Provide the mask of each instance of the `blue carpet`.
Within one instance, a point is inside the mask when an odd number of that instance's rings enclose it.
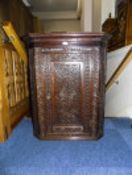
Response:
[[[132,120],[123,118],[115,119],[109,118],[105,120],[105,131],[104,137],[97,141],[41,141],[36,138],[32,135],[32,127],[30,119],[25,119],[17,126],[9,140],[5,143],[0,145],[0,175],[132,175],[132,130],[131,126],[132,124]]]

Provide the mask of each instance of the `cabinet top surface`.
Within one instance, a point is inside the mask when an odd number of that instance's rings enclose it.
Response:
[[[72,32],[74,33],[70,32],[71,33],[65,32],[60,32],[56,33],[52,32],[54,33],[31,33],[29,34],[29,38],[52,38],[50,37],[55,38],[63,38],[61,37],[66,38],[81,38],[86,37],[84,38],[89,37],[87,38],[91,37],[89,38],[94,37],[103,37],[107,38],[107,35],[104,33],[100,33],[102,32],[98,33],[82,32]]]
[[[49,45],[49,46],[53,45],[55,46],[68,45],[70,46],[75,45],[79,45],[81,46],[93,44],[97,45],[101,43],[102,43],[106,44],[108,40],[108,35],[104,33],[89,33],[85,32],[81,33],[65,33],[59,32],[57,33],[31,33],[28,35],[28,39],[29,47],[36,46],[41,46],[45,47]]]

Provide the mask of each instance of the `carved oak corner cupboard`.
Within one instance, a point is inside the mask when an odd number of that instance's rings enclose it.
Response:
[[[29,53],[30,57],[29,61],[30,77],[31,103],[32,109],[34,134],[41,139],[71,139],[69,140],[78,139],[97,139],[103,135],[104,104],[105,76],[106,51],[107,37],[101,33],[97,34],[93,33],[52,33],[50,34],[30,34],[29,37],[30,40],[29,45]]]

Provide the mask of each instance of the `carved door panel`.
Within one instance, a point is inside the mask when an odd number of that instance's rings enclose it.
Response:
[[[69,56],[69,54],[46,54],[43,58],[45,63],[45,98],[47,103],[45,109],[47,118],[46,129],[47,134],[56,133],[65,134],[73,132],[73,133],[82,132],[83,130],[83,124],[82,107],[83,101],[82,103],[83,95],[83,71],[84,63],[78,58],[74,55]]]
[[[98,82],[96,81],[94,85],[94,78],[97,80],[98,78],[99,64],[98,62],[99,58],[97,50],[94,50],[94,53],[97,54],[95,59],[91,54],[76,53],[78,54],[44,54],[37,58],[36,63],[40,66],[36,66],[37,70],[37,80],[38,107],[38,113],[40,117],[40,123],[41,133],[45,133],[45,137],[47,134],[47,138],[54,135],[58,136],[59,134],[63,136],[67,135],[72,136],[80,137],[86,135],[90,137],[93,134],[94,126],[93,122],[97,116],[96,106],[92,105],[92,100],[96,101],[93,96],[97,97],[96,92],[98,88]]]
[[[81,62],[52,62],[50,63],[51,73],[51,105],[52,110],[51,127],[51,131],[54,132],[71,132],[76,130],[78,132],[83,130],[82,113],[82,106],[83,84],[83,63]]]

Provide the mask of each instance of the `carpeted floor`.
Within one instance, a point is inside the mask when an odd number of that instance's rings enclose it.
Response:
[[[105,132],[104,137],[97,141],[41,141],[36,138],[32,135],[32,128],[30,119],[25,119],[17,126],[9,140],[5,143],[0,145],[0,175],[132,175],[132,120],[128,119],[115,119],[109,118],[105,120]]]

